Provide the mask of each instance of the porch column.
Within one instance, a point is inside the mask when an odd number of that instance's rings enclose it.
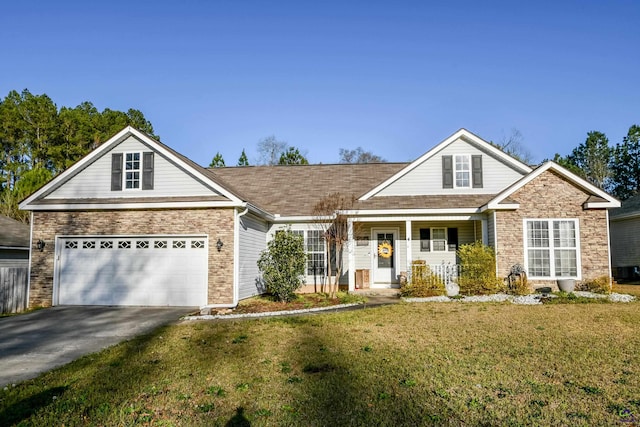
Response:
[[[348,240],[347,244],[348,252],[348,291],[351,292],[355,291],[355,247],[353,227],[353,219],[348,217]]]
[[[412,220],[406,220],[405,223],[406,248],[406,272],[408,276],[411,272],[412,252],[411,236],[412,236]]]
[[[483,219],[481,220],[482,226],[482,242],[484,245],[488,245],[488,223],[487,219]]]

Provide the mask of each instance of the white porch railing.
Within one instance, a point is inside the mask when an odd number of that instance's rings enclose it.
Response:
[[[430,264],[428,265],[431,272],[440,278],[447,288],[451,283],[456,283],[459,275],[460,270],[460,266],[458,264],[444,263],[439,264]]]

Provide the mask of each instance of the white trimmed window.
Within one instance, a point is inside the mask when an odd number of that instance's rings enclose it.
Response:
[[[307,230],[306,232],[302,230],[291,230],[294,234],[302,236],[304,240],[304,246],[307,257],[307,275],[312,276],[323,276],[325,273],[325,241],[322,230]]]
[[[454,166],[455,188],[471,188],[471,164],[469,155],[454,155]]]
[[[134,152],[130,153],[125,153],[125,160],[124,189],[140,189],[141,160],[141,152]]]
[[[578,221],[574,219],[525,219],[525,239],[526,269],[531,278],[579,278],[579,256]]]
[[[446,228],[431,228],[431,250],[434,252],[447,251],[447,232]]]

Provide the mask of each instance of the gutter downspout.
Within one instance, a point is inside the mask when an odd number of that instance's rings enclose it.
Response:
[[[611,279],[613,278],[612,273],[612,259],[611,248],[610,227],[609,211],[607,208],[605,211],[606,215],[607,233],[607,239],[608,257],[608,261],[609,277],[610,285],[612,285]]]
[[[29,256],[27,276],[27,302],[26,307],[28,310],[30,303],[29,305],[31,278],[32,255],[33,241],[33,234],[34,214],[32,210],[30,213],[30,226],[29,249]]]

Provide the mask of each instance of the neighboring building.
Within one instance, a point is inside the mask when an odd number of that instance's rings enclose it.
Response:
[[[15,267],[24,268],[29,266],[29,254],[30,232],[29,226],[25,224],[2,215],[0,215],[0,268],[5,267]]]
[[[343,262],[343,283],[354,291],[357,271],[366,271],[372,287],[395,287],[413,260],[424,260],[432,266],[455,265],[458,246],[480,240],[496,249],[498,274],[505,278],[513,264],[524,264],[532,284],[554,284],[557,278],[583,279],[610,275],[607,209],[620,206],[617,200],[551,161],[533,169],[462,128],[411,163],[401,163],[239,167],[206,169],[129,126],[25,200],[20,208],[32,211],[33,239],[46,242],[42,252],[34,250],[31,261],[30,304],[171,305],[227,307],[262,291],[256,261],[275,231],[288,227],[303,235],[308,256],[307,284],[319,281],[326,264],[322,234],[313,210],[318,200],[337,191],[356,198],[355,206],[348,211],[350,236]]]
[[[640,280],[640,194],[623,201],[622,206],[616,209],[612,209],[609,214],[610,225],[611,257],[614,277],[619,280]]]

